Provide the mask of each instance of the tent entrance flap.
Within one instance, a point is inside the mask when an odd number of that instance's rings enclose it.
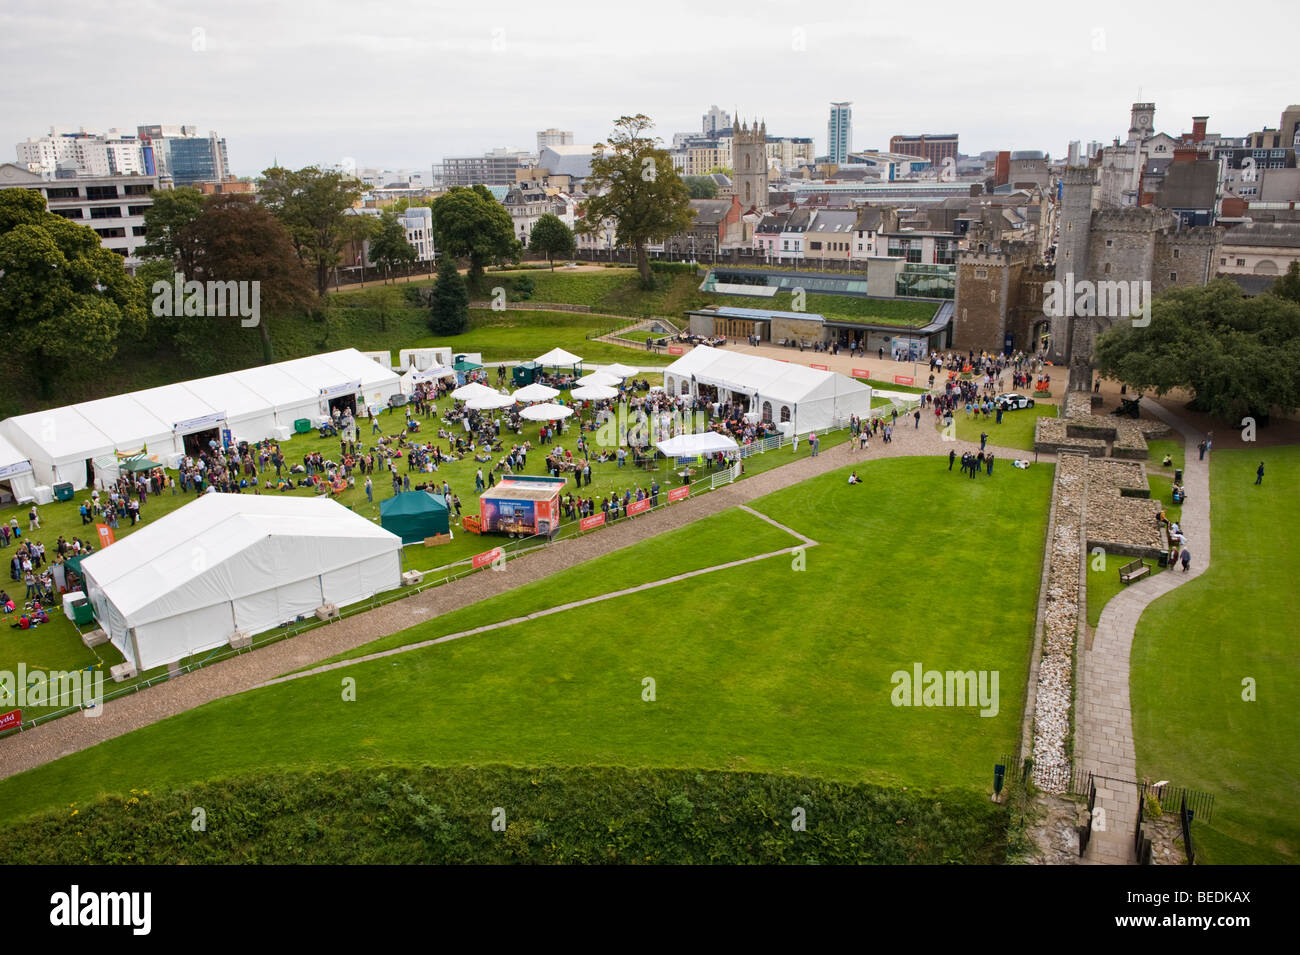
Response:
[[[183,436],[183,447],[185,454],[196,458],[202,451],[211,451],[211,442],[220,443],[220,430],[215,427],[189,433]]]
[[[330,398],[328,404],[331,415],[335,411],[350,413],[355,417],[357,409],[356,397],[355,392],[351,394],[345,394]]]

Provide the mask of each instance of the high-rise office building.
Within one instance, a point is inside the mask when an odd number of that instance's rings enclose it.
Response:
[[[206,136],[197,135],[197,127],[154,124],[137,127],[137,135],[145,147],[152,147],[158,175],[170,176],[175,186],[185,186],[205,182],[220,182],[230,177],[226,141],[213,131]],[[146,168],[146,172],[156,171]]]
[[[730,114],[713,104],[702,117],[702,134],[706,136],[715,136],[732,126],[732,120]]]
[[[846,164],[848,155],[852,150],[852,117],[851,102],[831,103],[828,127],[828,159],[831,163]]]
[[[537,153],[539,157],[543,149],[549,146],[555,146],[574,145],[574,132],[551,128],[537,132]]]

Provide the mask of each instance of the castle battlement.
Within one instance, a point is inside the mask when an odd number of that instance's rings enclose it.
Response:
[[[1171,212],[1153,207],[1094,210],[1091,217],[1091,231],[1098,232],[1154,233],[1171,229],[1177,225],[1177,217]]]

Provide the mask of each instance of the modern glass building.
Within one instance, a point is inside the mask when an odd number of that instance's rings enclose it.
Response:
[[[852,117],[851,102],[831,103],[830,116],[828,124],[828,157],[830,162],[838,164],[846,164],[848,155],[852,150]]]

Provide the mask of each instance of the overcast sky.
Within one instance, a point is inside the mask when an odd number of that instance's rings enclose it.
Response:
[[[993,149],[1043,149],[1060,156],[1071,139],[1107,141],[1127,131],[1130,104],[1139,98],[1157,103],[1156,128],[1174,134],[1191,128],[1191,115],[1208,114],[1210,131],[1236,136],[1277,124],[1283,107],[1300,101],[1300,78],[1291,49],[1300,17],[1296,0],[1251,2],[1239,18],[1220,1],[1011,4],[756,0],[725,3],[627,0],[481,3],[395,0],[386,3],[135,0],[44,0],[0,7],[0,159],[13,160],[15,143],[56,126],[129,129],[151,123],[190,124],[224,135],[236,174],[255,174],[277,158],[287,166],[354,160],[359,167],[426,167],[447,155],[477,154],[498,145],[533,150],[538,128],[573,129],[578,143],[603,139],[619,114],[645,112],[666,141],[678,130],[697,130],[709,104],[766,118],[769,134],[812,136],[823,154],[829,101],[852,100],[854,148],[886,147],[892,133],[959,132],[964,153]]]

